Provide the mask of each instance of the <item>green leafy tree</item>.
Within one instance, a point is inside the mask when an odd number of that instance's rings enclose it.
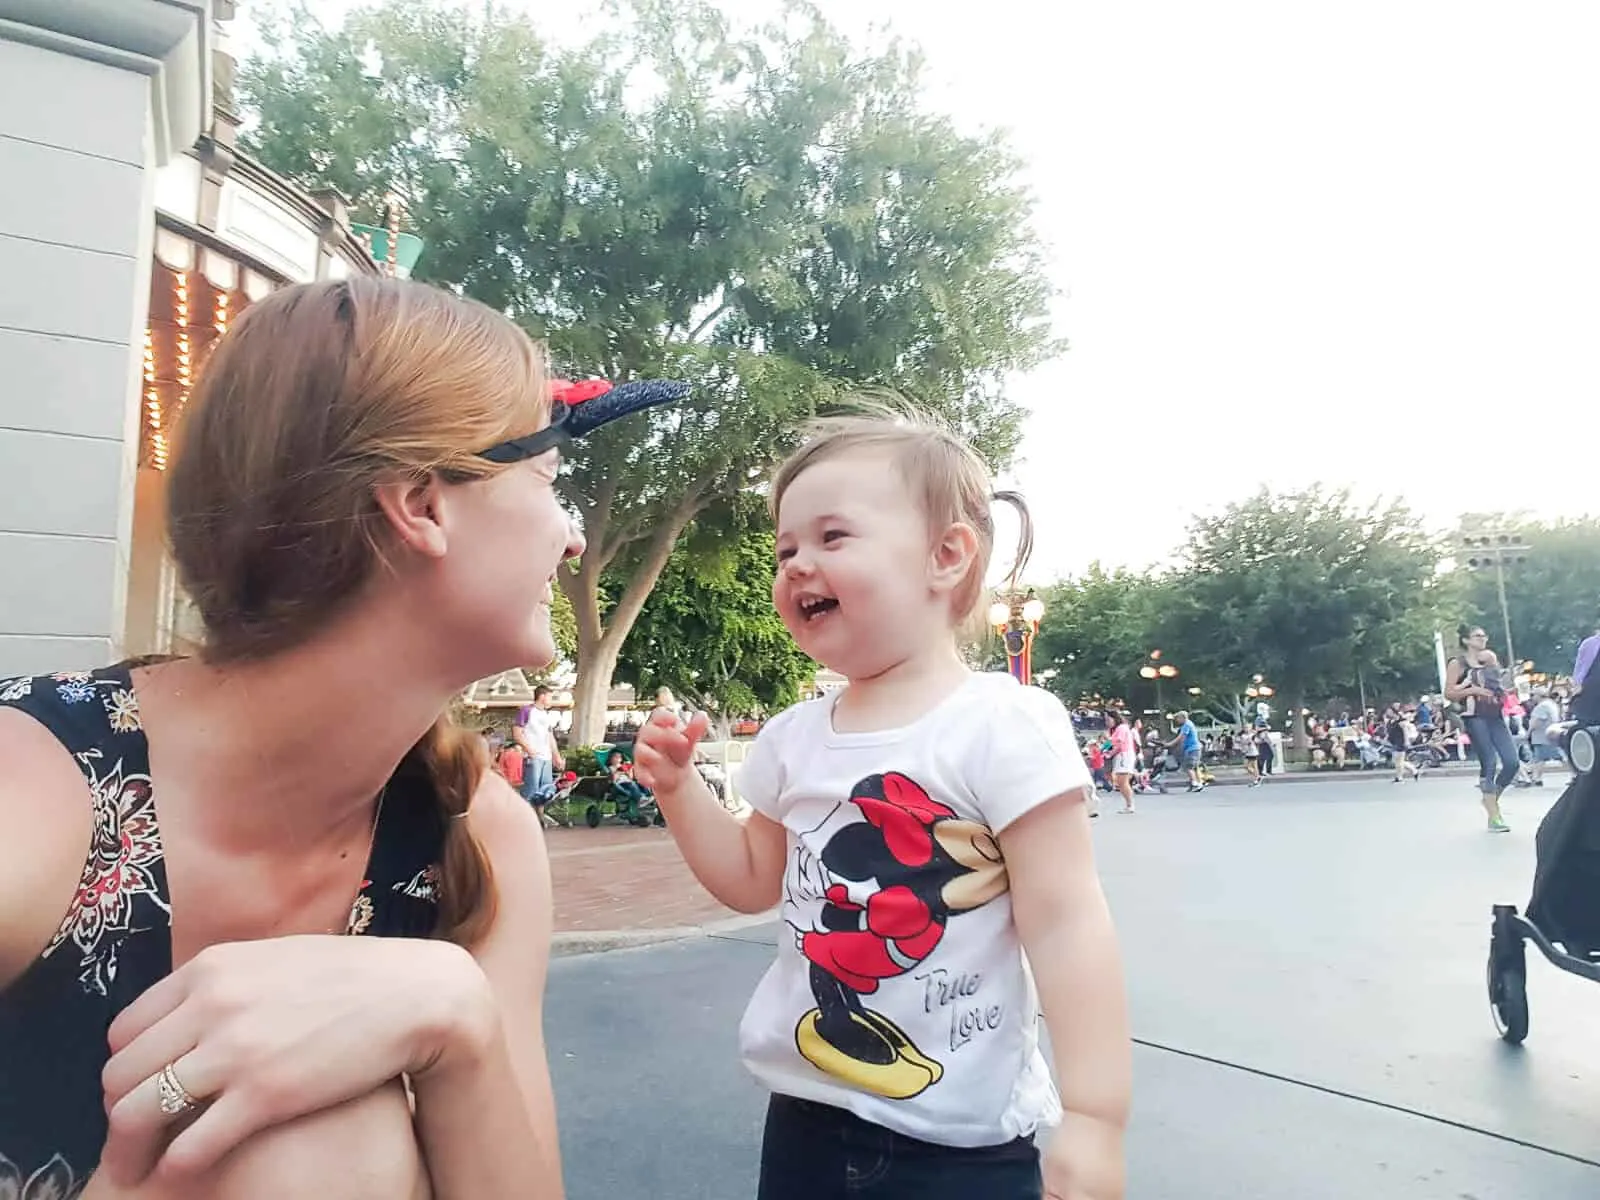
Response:
[[[1520,536],[1529,546],[1522,561],[1505,567],[1505,590],[1517,658],[1534,662],[1536,671],[1562,675],[1572,669],[1578,643],[1595,630],[1600,613],[1600,521],[1592,518],[1548,523],[1527,519],[1477,517],[1472,527],[1488,525]],[[1469,571],[1458,554],[1456,577],[1463,603],[1446,625],[1451,646],[1457,622],[1482,624],[1497,646],[1503,639],[1503,623],[1495,569]]]
[[[304,7],[267,27],[267,53],[240,71],[241,104],[252,122],[244,144],[269,166],[312,186],[337,186],[369,221],[395,193],[426,247],[416,275],[460,289],[507,313],[549,343],[557,369],[578,376],[679,376],[696,386],[690,405],[636,420],[573,449],[565,482],[588,535],[589,552],[559,579],[577,618],[574,737],[594,741],[623,644],[685,529],[759,483],[808,417],[858,387],[889,388],[949,418],[1001,468],[1019,440],[1018,410],[1004,398],[1003,377],[1059,349],[1044,324],[1049,293],[1014,160],[994,137],[969,138],[921,107],[918,56],[896,43],[865,53],[798,3],[775,25],[737,33],[717,9],[693,0],[643,0],[616,7],[627,21],[582,47],[551,47],[525,17],[396,0],[356,11],[340,29],[324,29]]]
[[[1108,571],[1095,562],[1082,577],[1062,581],[1044,592],[1045,613],[1033,649],[1034,672],[1069,705],[1098,696],[1108,702],[1120,699],[1142,709],[1155,701],[1155,688],[1138,675],[1151,650],[1159,647],[1158,632],[1163,586],[1157,577],[1120,570]]]
[[[664,684],[723,723],[742,714],[773,711],[793,703],[817,668],[796,646],[772,605],[771,592],[776,547],[772,532],[758,528],[730,536],[713,527],[692,529],[677,545],[624,645],[617,672],[647,692]]]
[[[1173,581],[1165,626],[1175,656],[1239,687],[1257,672],[1265,675],[1294,712],[1310,697],[1341,693],[1363,672],[1373,679],[1414,673],[1431,662],[1438,549],[1402,504],[1355,507],[1346,493],[1314,489],[1275,496],[1266,490],[1216,516],[1199,518],[1193,523],[1182,570]],[[1304,736],[1303,726],[1296,722],[1297,741]]]

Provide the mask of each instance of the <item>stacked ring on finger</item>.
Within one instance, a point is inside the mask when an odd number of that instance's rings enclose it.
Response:
[[[178,1117],[198,1110],[201,1104],[184,1086],[177,1076],[174,1063],[168,1063],[156,1077],[157,1090],[161,1112],[168,1117]]]

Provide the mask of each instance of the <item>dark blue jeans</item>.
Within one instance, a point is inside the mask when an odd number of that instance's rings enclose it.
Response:
[[[1040,1200],[1043,1189],[1039,1153],[1030,1136],[987,1148],[954,1148],[921,1141],[873,1124],[832,1106],[776,1095],[771,1099],[764,1130],[758,1200],[847,1200],[859,1196],[874,1200]]]
[[[1515,741],[1503,717],[1496,714],[1464,717],[1464,725],[1480,767],[1480,791],[1498,795],[1513,783],[1520,771],[1520,762]],[[1498,774],[1495,767],[1497,758],[1499,763]]]

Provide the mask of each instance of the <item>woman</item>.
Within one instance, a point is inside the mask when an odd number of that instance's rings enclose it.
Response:
[[[1272,771],[1274,758],[1274,749],[1269,730],[1263,726],[1255,730],[1255,751],[1257,758],[1257,768],[1254,786],[1259,786]]]
[[[483,743],[439,716],[465,684],[516,665],[551,662],[550,585],[560,563],[585,549],[555,491],[559,442],[671,392],[554,406],[536,347],[503,316],[438,290],[389,279],[357,279],[288,288],[252,306],[218,345],[185,416],[167,484],[170,549],[206,632],[199,656],[0,684],[0,1064],[0,1195],[77,1195],[93,1200],[245,1200],[282,1194],[370,1200],[562,1195],[553,1106],[539,1014],[552,926],[549,876],[539,819],[489,767]],[[504,529],[519,530],[518,553],[505,553]]]
[[[1130,713],[1123,711],[1116,714],[1117,723],[1111,731],[1112,759],[1111,771],[1114,788],[1123,798],[1122,813],[1135,813],[1135,804],[1133,796],[1133,780],[1138,771],[1138,747],[1137,736],[1132,728]]]
[[[1504,673],[1495,654],[1487,648],[1487,635],[1481,627],[1461,625],[1458,630],[1460,653],[1447,664],[1445,696],[1461,707],[1464,726],[1480,765],[1480,790],[1490,832],[1507,832],[1509,828],[1500,811],[1500,795],[1515,779],[1520,769],[1518,751],[1502,710],[1507,687]]]

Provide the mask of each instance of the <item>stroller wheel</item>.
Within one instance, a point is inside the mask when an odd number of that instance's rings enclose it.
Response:
[[[1498,954],[1492,947],[1487,970],[1487,979],[1491,1013],[1497,1031],[1502,1039],[1512,1045],[1520,1045],[1529,1033],[1529,1009],[1526,988],[1526,968],[1520,945],[1515,952]]]
[[[590,804],[586,810],[585,815],[585,821],[589,828],[596,828],[601,824],[602,815],[598,804]]]

